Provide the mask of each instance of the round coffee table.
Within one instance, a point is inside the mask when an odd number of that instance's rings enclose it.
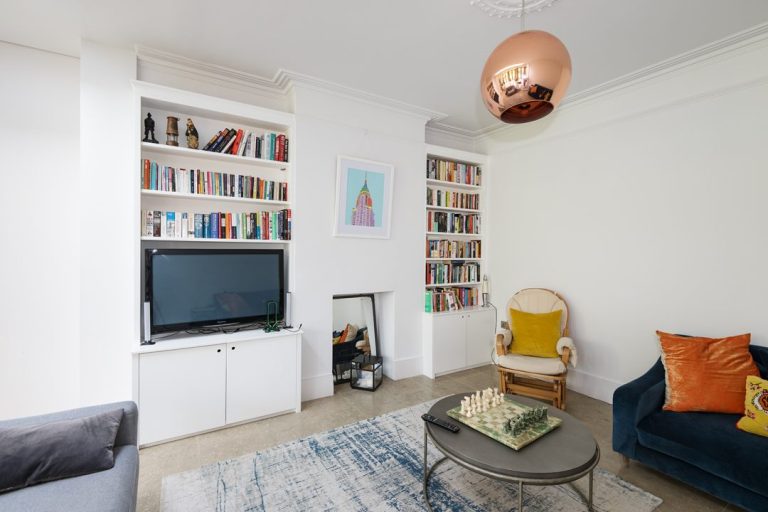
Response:
[[[459,405],[463,397],[472,394],[468,392],[443,398],[433,405],[429,414],[461,426],[459,433],[453,433],[424,421],[424,497],[428,510],[433,510],[429,501],[429,480],[435,469],[448,459],[467,469],[485,476],[507,482],[518,483],[518,512],[523,510],[523,485],[554,485],[572,482],[586,475],[589,479],[587,498],[577,490],[591,512],[592,508],[593,472],[600,458],[599,448],[594,438],[585,425],[565,412],[553,407],[548,407],[548,413],[564,420],[560,426],[517,452],[448,416],[445,412]],[[427,460],[428,438],[444,456],[429,468]],[[512,401],[531,406],[545,405],[535,400],[515,395],[507,395]]]

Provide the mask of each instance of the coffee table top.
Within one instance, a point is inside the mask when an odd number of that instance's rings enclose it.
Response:
[[[459,425],[462,429],[455,434],[425,421],[428,434],[433,442],[445,455],[459,463],[465,463],[498,477],[507,477],[514,479],[549,481],[569,478],[586,472],[598,462],[599,451],[594,437],[585,425],[565,412],[553,407],[548,407],[549,414],[562,419],[563,423],[557,428],[517,452],[448,416],[446,411],[461,404],[462,398],[472,393],[468,392],[443,398],[433,405],[428,414]],[[547,405],[539,401],[515,395],[508,395],[512,401],[531,406]]]

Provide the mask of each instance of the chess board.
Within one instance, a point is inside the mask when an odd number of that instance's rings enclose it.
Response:
[[[456,407],[447,411],[448,416],[515,450],[519,450],[556,428],[563,422],[560,418],[549,416],[547,423],[528,428],[525,432],[517,436],[513,436],[504,432],[503,425],[509,418],[531,408],[527,406],[505,398],[502,404],[483,413],[479,413],[469,418],[460,414],[461,407]]]

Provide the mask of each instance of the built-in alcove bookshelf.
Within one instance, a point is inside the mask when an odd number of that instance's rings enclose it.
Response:
[[[461,152],[464,159],[455,157],[456,152],[447,148],[431,147],[426,159],[426,196],[425,201],[426,217],[425,270],[425,310],[428,314],[479,307],[481,300],[481,286],[483,277],[483,192],[484,179],[482,166],[478,161],[465,159],[469,155]]]
[[[293,290],[289,269],[292,256],[293,145],[294,119],[292,114],[143,82],[134,82],[135,139],[126,143],[135,145],[135,193],[137,198],[135,232],[138,257],[136,296],[143,340],[145,323],[145,249],[213,249],[218,254],[234,249],[275,249],[284,251],[285,292]],[[152,338],[157,343],[142,345],[138,338],[133,348],[133,398],[139,405],[139,444],[145,445],[190,435],[228,425],[300,410],[301,384],[301,330],[283,330],[268,333],[254,325],[240,331],[232,330],[213,334],[197,331]],[[232,128],[243,143],[251,132],[251,146],[241,146],[236,154],[202,149],[224,135],[223,130]],[[178,146],[166,145],[167,116],[178,117]],[[199,149],[187,148],[186,125],[188,117],[197,129]],[[142,141],[148,111],[155,121],[155,143]],[[193,286],[201,275],[191,275]],[[256,137],[261,152],[255,151]]]
[[[141,183],[141,210],[140,237],[142,241],[170,241],[262,243],[289,243],[291,236],[292,213],[290,207],[292,189],[290,181],[291,125],[283,113],[248,106],[249,113],[232,113],[230,101],[216,105],[216,99],[177,91],[179,96],[197,96],[195,103],[186,103],[170,89],[162,89],[158,95],[140,96],[139,141],[144,137],[144,121],[150,112],[155,123],[155,138],[159,143],[143,142],[139,143],[140,160],[136,170]],[[178,146],[167,145],[166,129],[169,115],[178,119]],[[188,148],[185,132],[188,118],[192,120],[197,131],[199,149]],[[226,103],[227,109],[215,110]],[[214,150],[203,150],[209,146]]]
[[[489,363],[493,337],[494,310],[482,305],[482,284],[486,269],[487,243],[485,237],[487,226],[484,190],[487,185],[488,173],[483,168],[486,156],[442,147],[428,146],[426,160],[425,235],[425,304],[423,340],[423,373],[431,377]]]

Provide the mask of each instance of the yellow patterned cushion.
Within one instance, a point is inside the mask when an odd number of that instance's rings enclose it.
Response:
[[[768,437],[768,381],[754,376],[748,376],[746,380],[745,415],[737,423],[738,428],[744,431],[759,435]]]
[[[562,311],[558,310],[547,313],[529,313],[510,308],[510,313],[512,336],[511,353],[530,356],[543,357],[559,357],[556,349],[557,343],[561,335],[561,321]]]

